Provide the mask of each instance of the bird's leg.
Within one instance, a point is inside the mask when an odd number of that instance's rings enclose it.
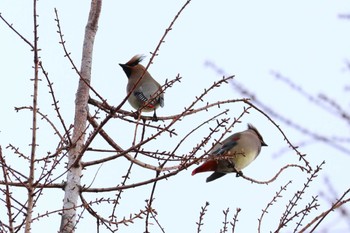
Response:
[[[153,121],[157,122],[158,120],[156,113],[156,110],[154,110],[154,115],[153,113],[152,121]]]
[[[233,162],[233,160],[232,162],[229,158],[228,161],[227,167],[230,168],[231,168],[235,171],[236,171],[235,166],[235,164]]]
[[[241,171],[237,171],[237,169],[236,169],[234,164],[233,161],[229,160],[228,161],[228,168],[232,168],[234,170],[232,171],[236,173],[236,177],[239,177],[243,175],[243,172]]]

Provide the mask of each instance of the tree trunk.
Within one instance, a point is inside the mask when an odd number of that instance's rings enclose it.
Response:
[[[79,154],[83,153],[82,150],[85,138],[87,123],[88,107],[89,91],[89,87],[91,80],[91,71],[93,47],[95,37],[97,30],[98,21],[101,9],[102,0],[92,0],[88,21],[85,30],[85,35],[82,54],[82,59],[79,83],[76,95],[75,108],[74,128],[72,142],[73,144],[69,152],[67,177],[65,189],[65,194],[63,202],[63,210],[60,229],[60,233],[71,233],[75,231],[76,219],[76,208],[80,190],[81,170],[80,161],[76,161]]]

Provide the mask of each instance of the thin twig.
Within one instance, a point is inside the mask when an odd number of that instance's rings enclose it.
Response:
[[[0,161],[2,165],[3,177],[5,185],[5,192],[6,204],[8,219],[9,226],[8,227],[9,232],[14,232],[13,222],[14,223],[13,215],[11,207],[12,207],[11,196],[10,188],[8,180],[8,175],[7,166],[4,166],[6,163],[2,153],[2,148],[0,145]]]
[[[227,219],[228,219],[229,208],[225,209],[227,210],[223,210],[224,218],[223,224],[223,228],[221,230],[220,228],[220,233],[224,233],[228,232],[228,226],[227,228],[228,223],[229,223]]]
[[[2,19],[7,26],[21,38],[24,42],[30,46],[33,51],[34,49],[34,45],[19,32],[13,27],[13,25],[8,22],[1,14],[0,12],[0,19]]]
[[[203,219],[204,221],[204,216],[206,212],[209,205],[209,202],[206,202],[203,208],[202,206],[201,209],[199,217],[199,221],[197,223],[196,221],[197,227],[197,233],[200,233],[201,232],[201,228],[203,224],[204,226]]]
[[[238,221],[238,214],[240,213],[241,209],[242,208],[236,208],[236,212],[233,218],[233,221],[230,223],[232,227],[232,233],[236,232],[235,231],[235,228]]]
[[[48,74],[48,72],[46,72],[42,64],[42,62],[40,62],[39,65],[45,77],[48,84],[49,90],[49,92],[52,98],[53,105],[58,117],[65,132],[65,134],[68,140],[70,145],[72,144],[71,139],[69,132],[69,128],[66,125],[60,111],[60,107],[58,105],[58,101],[54,93],[53,87],[53,83],[50,80]],[[63,141],[63,137],[61,136],[60,136],[62,141]],[[59,130],[56,130],[56,134],[57,132]],[[54,126],[53,124],[50,125]],[[46,115],[45,118],[47,118]],[[47,121],[49,120],[47,119],[46,119]],[[50,121],[49,121],[50,123],[52,122]],[[56,127],[53,128],[56,129]]]
[[[71,53],[69,52],[68,51],[65,45],[66,41],[63,39],[63,35],[62,30],[60,24],[57,8],[54,9],[55,13],[55,17],[56,15],[55,21],[57,22],[57,26],[58,30],[57,33],[58,33],[60,38],[60,42],[59,42],[62,46],[63,50],[65,54],[65,57],[67,57],[74,70],[77,74],[79,77],[80,81],[84,82],[84,84],[88,86],[91,91],[105,104],[108,105],[106,101],[90,84],[90,82],[89,82],[84,78],[71,57]]]
[[[277,179],[278,177],[285,169],[293,167],[298,168],[303,172],[308,170],[304,167],[296,164],[287,164],[278,171],[271,179],[264,181],[259,181],[246,176],[243,174],[239,175],[243,178],[252,182],[252,183],[263,184],[267,184],[271,183]]]

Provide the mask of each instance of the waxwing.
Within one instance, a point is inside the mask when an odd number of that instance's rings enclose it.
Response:
[[[148,71],[145,71],[145,67],[139,63],[145,58],[139,55],[134,55],[127,63],[123,64],[119,64],[123,69],[128,79],[127,87],[126,90],[128,94],[131,91],[144,72],[144,75],[134,89],[128,100],[132,107],[139,111],[148,112],[154,111],[153,119],[157,119],[156,114],[156,110],[159,106],[164,107],[164,95],[161,91],[161,85],[155,80],[152,77]],[[149,101],[152,96],[153,100]]]
[[[252,125],[248,123],[248,129],[244,131],[236,133],[230,136],[221,142],[217,143],[209,153],[209,159],[197,168],[193,170],[192,175],[202,172],[215,171],[205,180],[208,182],[212,181],[225,175],[228,173],[236,172],[238,176],[243,173],[241,170],[247,166],[259,155],[262,146],[267,146],[258,130]]]

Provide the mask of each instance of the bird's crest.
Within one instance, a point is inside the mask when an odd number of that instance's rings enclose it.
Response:
[[[125,65],[133,67],[131,66],[135,66],[139,64],[145,57],[144,55],[136,55],[132,57]]]
[[[253,130],[257,135],[261,142],[265,144],[263,138],[259,132],[256,128],[256,126],[255,128],[252,124],[248,124],[248,129]]]

